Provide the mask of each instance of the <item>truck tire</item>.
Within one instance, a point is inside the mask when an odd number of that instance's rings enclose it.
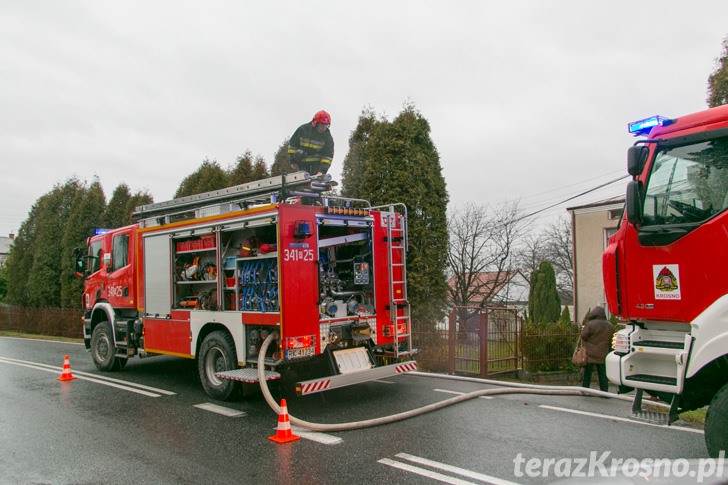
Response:
[[[91,339],[91,352],[94,363],[99,370],[104,371],[113,371],[120,370],[121,366],[119,360],[115,355],[115,347],[113,342],[113,338],[111,326],[106,320],[97,324],[93,331]]]
[[[711,402],[707,412],[704,429],[705,441],[710,457],[715,458],[719,458],[719,454],[721,450],[728,452],[728,384],[726,384],[716,393]]]
[[[205,391],[211,398],[224,401],[229,399],[236,388],[235,381],[222,379],[215,376],[216,372],[237,369],[237,358],[233,339],[227,332],[215,331],[206,336],[200,348],[198,359],[198,371],[201,383]]]

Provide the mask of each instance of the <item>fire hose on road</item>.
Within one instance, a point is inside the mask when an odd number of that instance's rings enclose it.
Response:
[[[396,422],[432,412],[452,405],[479,397],[506,394],[534,394],[557,395],[589,395],[614,398],[614,394],[601,391],[578,387],[554,386],[544,386],[514,383],[509,386],[475,391],[411,410],[387,416],[367,420],[344,423],[315,423],[303,420],[289,414],[291,424],[314,431],[324,432],[343,431],[373,427]],[[263,395],[267,403],[278,415],[282,411],[276,402],[268,388],[264,373],[265,367],[264,363],[267,350],[271,342],[278,336],[277,332],[273,332],[266,338],[261,347],[258,359],[258,377]],[[504,382],[483,380],[479,379],[479,383],[498,385],[503,386]]]

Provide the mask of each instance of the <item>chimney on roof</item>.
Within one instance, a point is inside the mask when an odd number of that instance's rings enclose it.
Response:
[[[9,236],[10,239],[13,240],[14,240],[15,235],[13,234],[15,233],[10,233]]]

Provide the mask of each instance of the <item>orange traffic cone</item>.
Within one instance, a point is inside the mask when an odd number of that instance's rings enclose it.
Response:
[[[278,416],[278,425],[276,435],[268,437],[269,439],[278,443],[284,443],[292,441],[299,440],[301,436],[294,435],[291,430],[291,427],[285,399],[282,399],[280,412]]]
[[[62,381],[66,381],[75,379],[77,378],[73,376],[71,372],[70,363],[68,355],[66,355],[65,358],[64,362],[61,376],[57,378],[57,380]]]

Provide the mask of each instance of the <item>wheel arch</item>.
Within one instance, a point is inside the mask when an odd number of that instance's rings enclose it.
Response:
[[[238,350],[237,347],[237,343],[234,337],[226,325],[216,322],[208,322],[200,328],[198,333],[197,338],[195,345],[195,356],[198,357],[201,346],[207,336],[208,335],[216,331],[221,331],[229,335],[232,339],[234,348],[233,349],[237,355]]]
[[[704,365],[693,375],[686,380],[683,392],[684,407],[687,409],[696,409],[710,403],[715,394],[722,388],[728,384],[728,353],[725,353]]]
[[[728,295],[724,295],[699,314],[691,324],[691,333],[694,338],[692,345],[690,360],[686,373],[686,377],[691,378],[713,363],[725,358],[728,347],[728,334],[725,330],[728,326]]]
[[[193,352],[195,357],[199,354],[199,350],[206,336],[215,331],[224,331],[231,337],[234,343],[234,350],[239,365],[244,365],[246,361],[246,348],[245,325],[242,323],[240,314],[229,312],[218,312],[196,311],[190,313],[190,328],[192,340],[190,344],[190,352]]]
[[[112,336],[114,336],[114,329],[115,313],[113,307],[107,302],[98,302],[93,308],[89,324],[89,336],[92,335],[94,329],[100,322],[107,321],[109,322],[112,330]]]

